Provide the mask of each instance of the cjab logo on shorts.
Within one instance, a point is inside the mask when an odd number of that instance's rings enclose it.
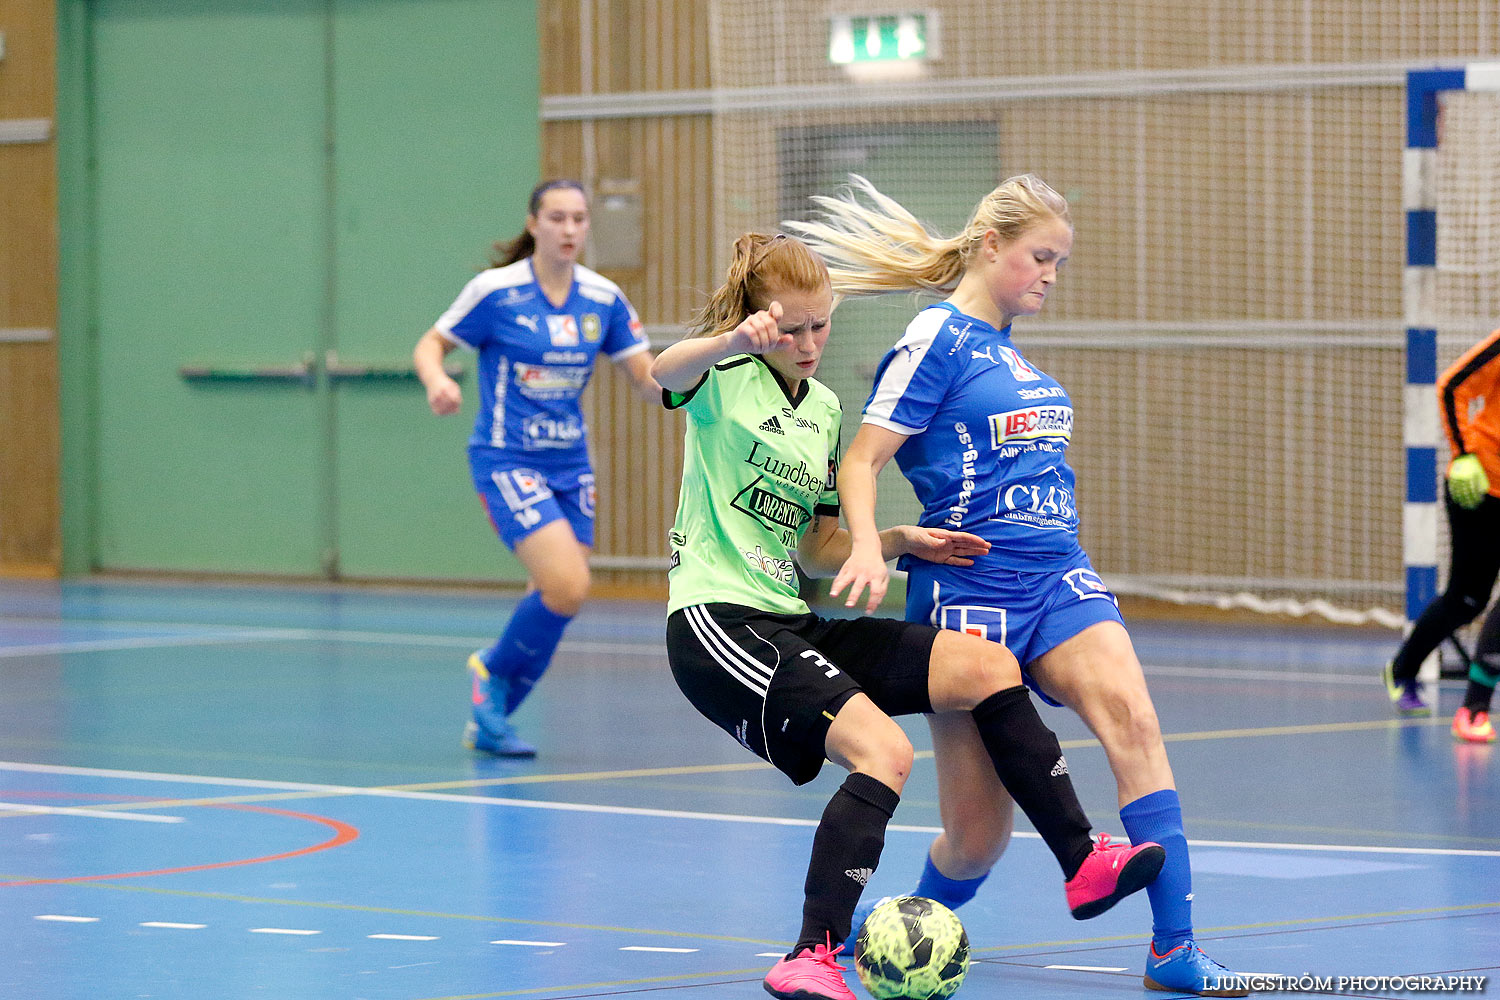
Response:
[[[1118,605],[1118,601],[1094,570],[1086,568],[1077,568],[1064,575],[1063,579],[1081,600],[1092,599],[1107,599]]]

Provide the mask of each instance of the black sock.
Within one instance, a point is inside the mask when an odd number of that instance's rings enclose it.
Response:
[[[853,913],[863,889],[877,866],[883,847],[886,827],[899,801],[899,794],[871,775],[852,771],[828,803],[816,831],[804,889],[803,924],[798,941],[790,954],[794,955],[815,945],[836,946],[850,934]]]
[[[1075,875],[1092,848],[1089,822],[1074,791],[1056,735],[1044,725],[1025,687],[1018,685],[985,698],[971,713],[1000,780],[1054,854],[1067,880]]]

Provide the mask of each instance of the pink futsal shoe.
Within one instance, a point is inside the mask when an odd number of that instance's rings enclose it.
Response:
[[[1458,741],[1477,743],[1493,743],[1496,739],[1495,730],[1487,712],[1482,710],[1472,710],[1466,706],[1458,708],[1452,723],[1451,732]]]
[[[1165,849],[1155,842],[1144,842],[1135,846],[1111,845],[1111,835],[1100,833],[1095,846],[1073,878],[1065,883],[1067,900],[1073,917],[1079,920],[1089,919],[1105,912],[1120,900],[1150,884],[1159,874],[1166,857]]]
[[[848,987],[843,977],[843,968],[834,958],[843,948],[842,944],[831,950],[823,944],[810,949],[805,949],[794,957],[783,957],[766,975],[763,985],[768,993],[782,1000],[856,1000],[855,995]]]

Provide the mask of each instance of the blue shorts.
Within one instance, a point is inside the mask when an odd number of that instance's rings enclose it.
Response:
[[[594,542],[595,507],[595,477],[588,465],[564,469],[542,470],[517,466],[471,453],[470,462],[473,481],[495,529],[506,546],[513,550],[521,540],[545,525],[566,518],[580,543],[591,548]]]
[[[1040,656],[1091,626],[1104,621],[1123,622],[1115,596],[1108,590],[1082,551],[1068,567],[1043,573],[984,568],[982,559],[973,567],[956,569],[911,559],[908,569],[906,619],[974,635],[1004,644],[1020,663],[1024,682],[1048,704],[1060,705],[1037,685],[1026,668]]]

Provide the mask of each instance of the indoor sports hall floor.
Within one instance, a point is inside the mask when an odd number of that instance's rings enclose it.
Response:
[[[812,826],[840,778],[835,768],[798,790],[701,719],[677,692],[666,666],[660,604],[597,601],[573,624],[552,671],[517,717],[522,732],[543,747],[535,762],[479,758],[459,746],[468,693],[463,658],[498,629],[513,599],[466,593],[128,582],[0,583],[0,996],[7,1000],[228,999],[762,998],[761,976],[795,935]],[[1173,761],[1193,848],[1198,936],[1210,954],[1241,971],[1335,978],[1325,995],[1415,996],[1389,987],[1337,986],[1337,977],[1479,975],[1500,992],[1500,748],[1454,744],[1447,727],[1462,687],[1448,684],[1432,720],[1396,721],[1375,675],[1396,641],[1390,631],[1133,622]],[[1054,862],[1026,826],[977,900],[962,911],[976,956],[960,998],[1154,997],[1140,986],[1150,916],[1143,893],[1089,923],[1069,919]],[[910,889],[937,820],[933,771],[924,724],[907,725],[920,754],[869,893],[884,895]],[[1101,752],[1071,713],[1042,710],[1063,741],[1083,803],[1098,826],[1120,833],[1112,784]]]

